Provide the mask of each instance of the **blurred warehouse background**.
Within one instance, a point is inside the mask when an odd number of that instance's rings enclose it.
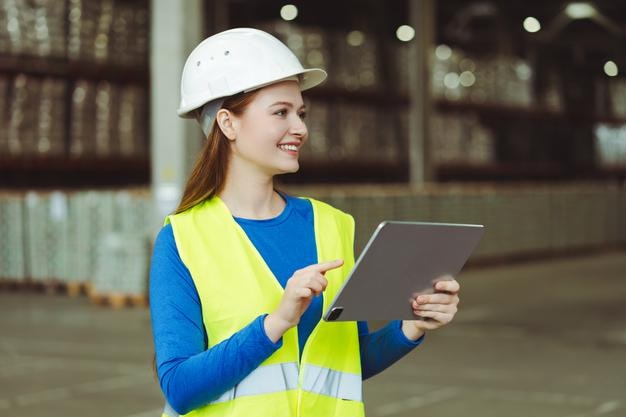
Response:
[[[529,285],[557,292],[570,284],[548,278],[563,273],[576,275],[578,292],[571,300],[607,299],[611,307],[595,319],[607,326],[613,356],[626,363],[626,333],[614,329],[626,326],[626,184],[626,0],[596,0],[591,2],[435,0],[356,1],[196,0],[0,0],[0,353],[0,415],[99,415],[97,409],[83,414],[89,395],[97,396],[99,384],[88,377],[108,370],[84,358],[80,377],[46,361],[93,349],[112,363],[136,363],[111,377],[127,394],[107,393],[121,401],[102,401],[101,414],[142,417],[159,408],[160,396],[150,370],[151,345],[146,296],[151,245],[165,215],[174,209],[203,138],[196,124],[176,118],[181,70],[188,53],[202,38],[231,27],[255,27],[273,33],[291,48],[305,66],[324,67],[330,75],[322,86],[304,93],[310,140],[302,155],[300,172],[280,179],[286,191],[327,201],[355,215],[359,250],[382,219],[475,223],[486,225],[486,235],[470,262],[472,279],[465,280],[471,300],[489,303],[494,287],[505,282],[532,299],[533,291],[520,289],[531,274]],[[594,383],[587,374],[566,396],[513,401],[517,408],[484,409],[499,394],[483,393],[481,406],[469,400],[447,411],[428,410],[427,415],[626,415],[626,406],[610,395],[602,400],[583,396],[583,387]],[[451,394],[423,384],[417,401],[385,403],[385,387],[403,376],[391,373],[372,388],[373,415],[416,415],[418,409],[444,400]],[[60,379],[93,384],[83,392],[72,388],[59,395],[53,382]],[[468,304],[467,326],[474,332],[486,315]],[[38,352],[36,329],[48,328],[46,348]],[[607,378],[613,388],[626,390],[626,378]],[[438,342],[445,350],[464,339],[460,336]],[[146,384],[138,398],[127,395],[130,386]],[[510,321],[494,329],[505,340]],[[87,319],[98,331],[72,326]],[[590,311],[587,329],[592,333],[597,325]],[[480,275],[496,275],[510,278],[480,280]],[[516,317],[528,319],[528,311],[521,307]],[[602,356],[600,350],[587,352],[593,360]],[[68,406],[74,396],[85,402]],[[524,396],[511,388],[508,397]],[[81,352],[79,341],[91,340]],[[577,326],[564,318],[561,326]],[[603,282],[602,292],[591,283]]]

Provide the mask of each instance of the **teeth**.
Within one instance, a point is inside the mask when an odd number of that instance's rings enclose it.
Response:
[[[284,145],[279,145],[279,148],[284,149],[282,150],[297,151],[298,149],[299,148],[295,145],[291,145],[288,144]]]

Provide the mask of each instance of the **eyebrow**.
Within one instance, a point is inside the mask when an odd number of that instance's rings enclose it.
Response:
[[[284,105],[289,107],[292,108],[294,107],[292,103],[285,101],[278,101],[269,106],[270,107],[272,107],[278,105]],[[299,108],[301,109],[306,108],[306,105],[304,104]]]

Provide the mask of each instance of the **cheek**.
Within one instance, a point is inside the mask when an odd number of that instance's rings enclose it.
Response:
[[[246,155],[251,158],[255,158],[255,156],[265,155],[272,152],[276,147],[282,136],[282,130],[274,127],[262,127],[258,126],[254,131],[243,134],[240,137],[236,142],[236,146],[241,154]]]
[[[275,123],[268,124],[267,127],[266,132],[268,137],[272,137],[274,139],[280,139],[286,135],[288,130],[286,123],[275,122]]]
[[[259,144],[263,143],[280,141],[288,132],[288,125],[280,120],[271,118],[259,117],[245,124],[240,132],[243,137],[249,138],[249,142]]]

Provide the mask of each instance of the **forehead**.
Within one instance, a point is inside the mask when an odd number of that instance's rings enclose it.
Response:
[[[303,101],[299,85],[296,81],[284,81],[261,88],[251,104],[260,107],[266,108],[279,101],[292,103],[297,109],[303,105]]]

